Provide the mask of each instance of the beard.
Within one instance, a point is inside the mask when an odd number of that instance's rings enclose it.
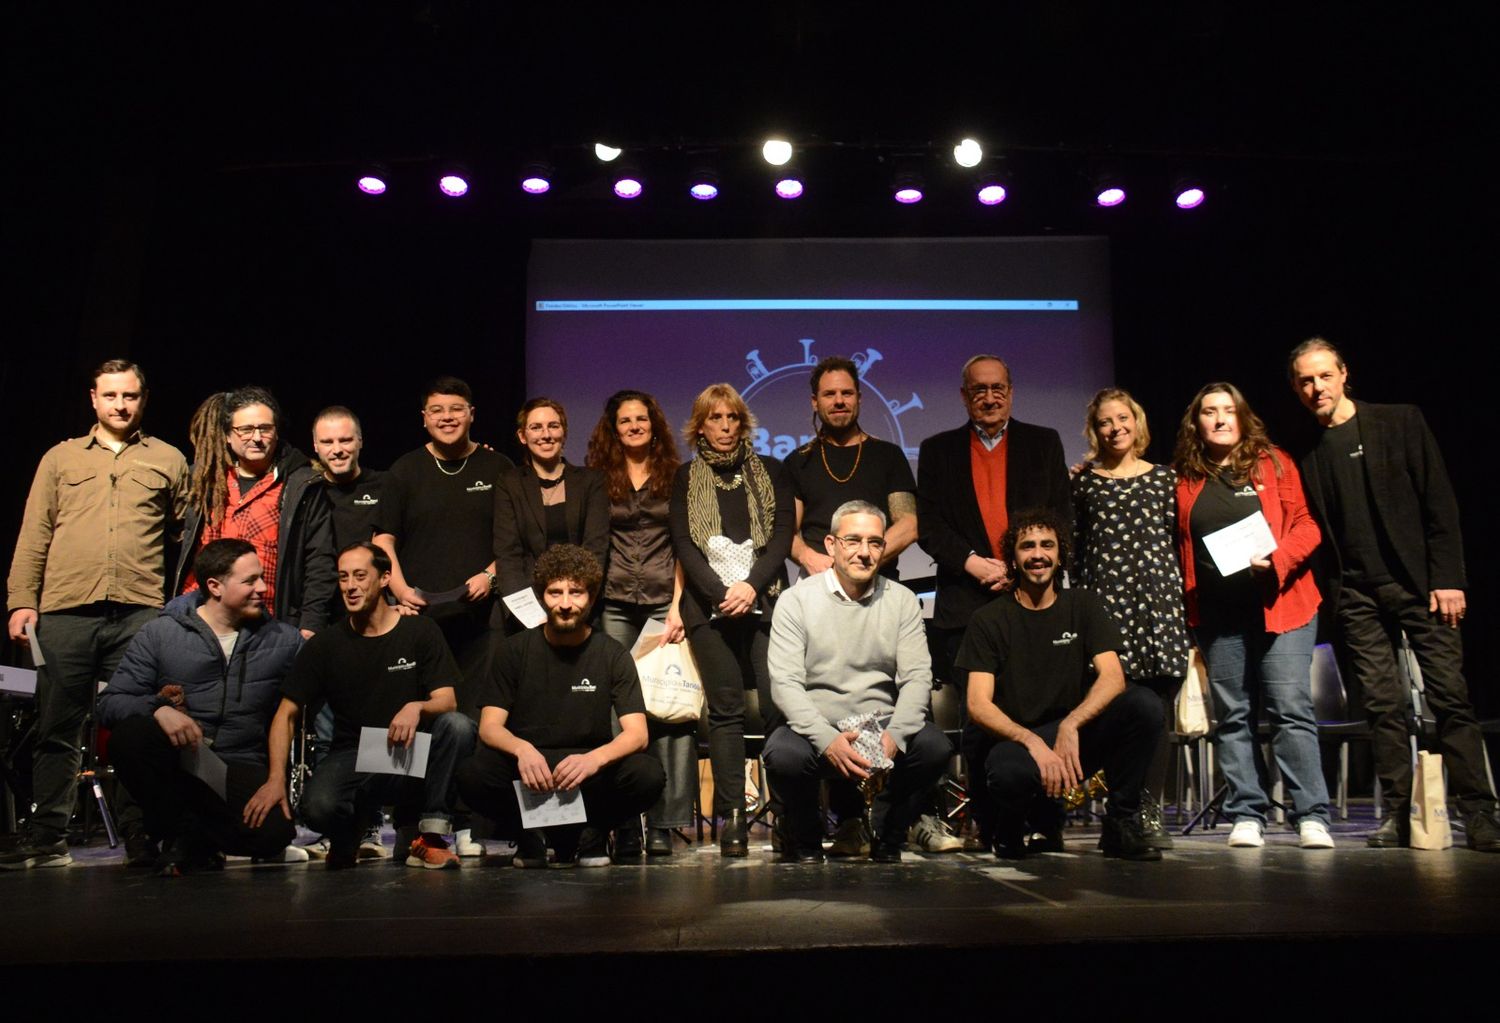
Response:
[[[586,616],[580,613],[575,614],[565,619],[560,617],[557,612],[548,610],[548,624],[553,631],[562,634],[569,634],[577,631],[586,625]]]

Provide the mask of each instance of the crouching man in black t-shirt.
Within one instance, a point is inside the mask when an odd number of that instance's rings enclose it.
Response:
[[[580,789],[588,823],[552,829],[551,844],[561,863],[575,860],[579,866],[608,866],[607,835],[612,828],[643,813],[656,802],[666,782],[660,761],[646,754],[647,720],[635,664],[623,646],[589,626],[590,611],[603,577],[597,556],[578,545],[560,544],[548,548],[535,563],[532,582],[548,614],[544,625],[510,637],[496,650],[488,683],[481,690],[478,752],[458,770],[458,786],[469,807],[495,821],[499,835],[517,837],[517,867],[545,867],[548,840],[542,829],[523,830],[515,782],[537,793]],[[612,735],[611,709],[618,715],[620,734]]]
[[[1059,588],[1058,575],[1067,562],[1066,529],[1049,510],[1023,512],[1011,520],[1002,544],[1013,588],[973,614],[954,664],[968,673],[967,707],[970,718],[963,740],[964,756],[996,855],[1013,860],[1034,851],[1062,851],[1060,797],[1102,768],[1109,794],[1102,845],[1105,855],[1134,860],[1160,860],[1160,853],[1145,842],[1137,814],[1144,776],[1163,727],[1159,699],[1148,689],[1126,685],[1117,652],[1121,640],[1116,626],[1093,593]],[[1026,836],[1036,831],[1044,837],[1027,844]]]
[[[331,749],[309,779],[299,808],[308,826],[326,836],[331,844],[325,865],[330,869],[354,866],[362,830],[373,808],[394,802],[397,832],[415,825],[419,836],[404,850],[407,865],[435,869],[459,867],[459,859],[449,845],[456,765],[474,751],[475,723],[455,710],[459,670],[438,627],[426,618],[402,615],[384,599],[392,571],[388,554],[367,541],[347,545],[337,556],[339,588],[348,616],[342,624],[322,630],[304,646],[282,687],[283,697],[270,731],[272,770],[284,769],[296,717],[302,707],[327,702],[335,717]],[[431,732],[425,777],[419,779],[384,773],[361,773],[356,770],[361,728],[384,729],[389,746],[412,747],[418,732]]]

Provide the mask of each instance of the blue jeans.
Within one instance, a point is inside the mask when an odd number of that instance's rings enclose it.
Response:
[[[1310,671],[1316,634],[1316,620],[1282,635],[1259,630],[1222,632],[1200,627],[1196,634],[1207,664],[1212,697],[1219,723],[1213,737],[1228,790],[1223,813],[1233,821],[1254,820],[1264,825],[1270,805],[1267,789],[1267,769],[1256,743],[1256,728],[1263,712],[1270,727],[1272,751],[1291,800],[1289,819],[1294,828],[1306,817],[1329,823],[1329,803],[1312,701]]]

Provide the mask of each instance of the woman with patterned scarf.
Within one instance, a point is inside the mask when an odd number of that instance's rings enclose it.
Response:
[[[744,797],[744,689],[756,686],[767,735],[781,722],[770,692],[767,652],[773,604],[787,581],[785,563],[790,551],[794,526],[794,505],[790,482],[778,460],[755,454],[748,439],[755,423],[743,399],[732,386],[722,383],[709,386],[697,397],[683,434],[698,456],[676,472],[670,514],[674,550],[687,578],[680,611],[707,696],[710,764],[714,783],[713,811],[725,821],[720,840],[721,856],[748,855]]]

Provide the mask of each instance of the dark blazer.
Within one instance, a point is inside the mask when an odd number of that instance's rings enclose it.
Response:
[[[496,486],[493,534],[498,581],[496,591],[497,598],[530,586],[536,559],[547,548],[546,515],[542,501],[540,480],[529,465],[523,463],[502,475]],[[563,477],[566,493],[564,505],[569,542],[581,545],[596,555],[603,570],[606,562],[609,542],[610,508],[603,475],[595,470],[564,463]],[[501,604],[497,610],[497,618],[504,609]]]
[[[928,437],[920,446],[917,480],[919,544],[937,563],[936,603],[932,623],[935,628],[965,629],[973,612],[995,597],[963,569],[970,552],[988,555],[989,543],[975,491],[969,444],[974,427],[966,422],[963,426]],[[1048,507],[1066,524],[1073,522],[1067,469],[1062,444],[1056,430],[1011,420],[1007,428],[1006,508],[1010,516],[1029,508]]]
[[[1389,566],[1402,582],[1424,598],[1434,589],[1466,589],[1466,580],[1458,506],[1440,450],[1418,407],[1354,402],[1375,518],[1389,539],[1400,564]],[[1302,440],[1298,462],[1313,513],[1329,538],[1327,500],[1319,467],[1318,434],[1310,431]],[[1320,547],[1327,605],[1336,607],[1341,568],[1337,542],[1326,542]]]

